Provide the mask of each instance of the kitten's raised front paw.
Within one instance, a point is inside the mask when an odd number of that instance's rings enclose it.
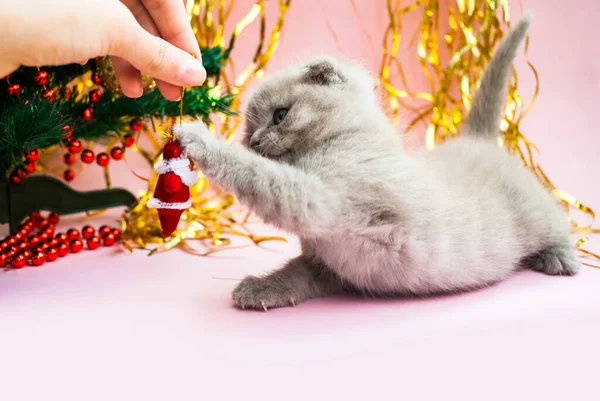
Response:
[[[233,298],[235,305],[243,309],[252,309],[268,311],[269,308],[283,307],[288,306],[295,306],[297,299],[292,289],[280,282],[274,280],[272,276],[258,277],[248,276],[233,290]]]
[[[184,153],[193,158],[200,158],[205,152],[206,144],[206,140],[211,137],[211,135],[206,126],[201,120],[190,123],[186,123],[181,126],[174,126],[174,138],[181,146]]]

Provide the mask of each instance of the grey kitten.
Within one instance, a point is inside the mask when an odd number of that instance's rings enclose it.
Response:
[[[276,73],[261,83],[251,98],[246,112],[247,132],[244,142],[249,149],[227,144],[211,135],[201,122],[192,123],[176,130],[176,136],[187,153],[213,182],[235,193],[238,199],[266,222],[298,235],[301,241],[302,253],[279,270],[263,277],[246,277],[233,291],[233,301],[241,308],[265,309],[293,305],[310,298],[353,292],[377,296],[424,295],[463,291],[486,286],[504,279],[520,268],[529,268],[553,275],[572,275],[578,270],[579,264],[569,242],[567,220],[549,192],[519,160],[501,148],[497,142],[502,108],[512,61],[528,29],[530,16],[520,20],[497,49],[483,77],[462,136],[441,145],[433,151],[403,152],[402,142],[377,102],[372,78],[360,67],[323,57]]]

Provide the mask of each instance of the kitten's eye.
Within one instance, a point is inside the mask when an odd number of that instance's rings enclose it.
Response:
[[[282,108],[275,110],[273,117],[273,121],[274,125],[279,125],[285,118],[289,110],[289,109]]]

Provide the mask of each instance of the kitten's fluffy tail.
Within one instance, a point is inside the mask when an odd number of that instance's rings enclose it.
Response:
[[[503,114],[501,109],[504,103],[512,63],[518,49],[527,32],[529,26],[532,20],[532,15],[527,12],[517,23],[500,43],[496,49],[482,77],[479,88],[474,97],[465,128],[465,134],[496,139],[499,133],[500,122]]]

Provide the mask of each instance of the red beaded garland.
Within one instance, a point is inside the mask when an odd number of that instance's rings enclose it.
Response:
[[[32,235],[28,237],[28,242],[31,247],[34,247],[38,245],[41,241],[39,237],[35,235]]]
[[[75,174],[73,170],[68,169],[64,171],[63,176],[64,180],[69,182],[75,179]]]
[[[54,225],[58,223],[60,219],[59,213],[53,212],[49,214],[48,219],[49,223],[53,225]],[[52,231],[54,228],[52,225]],[[49,225],[46,226],[49,227]]]
[[[109,163],[110,159],[107,153],[102,152],[97,155],[96,160],[97,164],[103,167],[107,166]]]
[[[100,85],[102,81],[101,80],[100,76],[99,76],[95,74],[93,75],[92,76],[92,80],[96,85]]]
[[[10,180],[12,184],[18,184],[20,183],[22,179],[17,172],[12,172],[10,175]]]
[[[6,266],[7,258],[5,254],[1,253],[0,254],[0,268],[4,267]]]
[[[83,227],[81,232],[84,239],[87,239],[91,237],[95,234],[95,229],[91,226],[87,225]]]
[[[70,165],[74,164],[75,160],[75,156],[74,154],[69,152],[69,153],[64,154],[63,158],[65,164]]]
[[[20,85],[16,83],[15,83],[8,85],[8,92],[10,96],[19,97],[21,93],[22,90]]]
[[[72,239],[69,243],[69,247],[71,252],[74,253],[79,253],[83,248],[83,243],[81,239],[79,238],[75,238],[77,239]]]
[[[113,228],[112,231],[111,231],[116,240],[120,240],[122,235],[121,230],[118,228]]]
[[[48,82],[48,74],[46,71],[40,70],[35,74],[34,78],[34,82],[39,85],[46,85]]]
[[[99,237],[94,235],[87,239],[87,245],[90,250],[94,250],[101,246],[101,241]]]
[[[50,89],[46,89],[42,91],[41,96],[42,98],[47,99],[53,100],[54,96],[54,90]]]
[[[119,147],[113,147],[110,153],[112,158],[116,160],[121,160],[123,157],[123,148]]]
[[[80,141],[76,139],[73,140],[72,140],[68,143],[67,147],[69,151],[70,152],[75,154],[81,152],[82,148],[82,145]]]
[[[15,268],[23,268],[25,265],[27,261],[26,257],[24,255],[20,254],[17,255],[16,255],[11,259],[11,263],[14,269]]]
[[[24,163],[24,167],[28,174],[30,174],[34,172],[36,168],[36,164],[37,163],[28,161]]]
[[[102,96],[102,92],[99,90],[97,89],[90,92],[90,99],[92,103],[97,103],[101,100]]]
[[[110,246],[114,245],[115,241],[115,238],[113,234],[111,233],[109,233],[103,236],[103,245],[106,246]]]
[[[46,261],[51,262],[55,261],[59,256],[59,252],[58,249],[54,247],[51,247],[46,250]]]
[[[41,252],[37,252],[31,255],[31,261],[34,266],[39,266],[43,265],[46,261],[46,256],[45,252],[39,251]]]
[[[20,253],[23,255],[28,259],[32,256],[32,251],[29,249],[25,249]]]
[[[61,242],[58,246],[57,248],[59,253],[59,257],[65,257],[69,252],[69,245],[65,242]]]
[[[38,160],[39,158],[39,152],[37,149],[33,149],[27,153],[26,158],[29,161],[34,162]]]
[[[100,237],[104,237],[106,234],[111,233],[112,229],[107,225],[103,225],[98,229],[98,233]]]
[[[128,134],[123,137],[123,142],[126,148],[127,147],[132,147],[135,142],[135,137],[132,135]]]
[[[81,153],[81,158],[84,163],[88,164],[92,163],[95,159],[95,155],[94,155],[93,151],[86,149]]]
[[[55,238],[61,242],[65,242],[69,240],[69,238],[67,234],[62,232],[60,232],[55,235]]]
[[[67,231],[67,236],[69,240],[72,240],[77,239],[81,237],[79,230],[72,228]]]
[[[129,126],[132,131],[136,132],[142,129],[143,125],[141,121],[139,119],[135,119],[130,122]]]

